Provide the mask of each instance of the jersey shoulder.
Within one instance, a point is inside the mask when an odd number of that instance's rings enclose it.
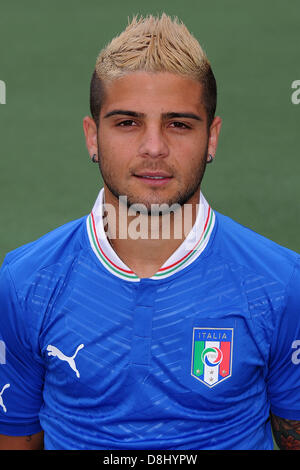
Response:
[[[86,223],[86,216],[81,218],[67,223],[55,229],[36,240],[26,244],[8,253],[5,258],[3,265],[8,265],[12,276],[17,286],[21,281],[27,281],[45,268],[54,265],[60,266],[63,271],[65,265],[70,263],[80,252],[83,249]]]
[[[218,234],[215,241],[215,248],[222,257],[232,262],[243,266],[250,271],[286,284],[290,278],[295,267],[300,264],[300,255],[296,252],[285,247],[259,234],[235,221],[229,217],[216,212],[218,223]]]

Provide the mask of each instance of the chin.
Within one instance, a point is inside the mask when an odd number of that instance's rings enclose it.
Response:
[[[128,208],[134,205],[140,205],[144,206],[147,210],[149,215],[151,213],[151,209],[153,205],[159,206],[163,205],[168,206],[164,209],[176,205],[182,206],[189,199],[182,198],[182,194],[177,194],[173,195],[167,194],[163,195],[163,194],[144,195],[137,195],[127,194],[127,206]]]

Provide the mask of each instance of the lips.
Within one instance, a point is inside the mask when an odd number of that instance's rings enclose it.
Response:
[[[153,188],[164,187],[169,184],[173,177],[170,175],[166,173],[162,172],[144,172],[142,173],[138,173],[133,175],[140,184]]]
[[[153,179],[159,180],[160,179],[164,179],[167,177],[159,176],[153,176],[146,175],[142,176],[138,176],[142,178]]]
[[[172,177],[171,175],[165,172],[160,172],[162,171],[157,172],[151,171],[142,171],[144,172],[136,173],[134,175],[135,177],[152,180],[156,180],[171,179]]]

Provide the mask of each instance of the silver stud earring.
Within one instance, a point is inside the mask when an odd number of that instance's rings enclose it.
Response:
[[[207,160],[207,163],[212,163],[214,160],[214,158],[210,153]]]
[[[91,159],[93,163],[97,163],[97,159],[96,154],[93,154],[92,158]]]

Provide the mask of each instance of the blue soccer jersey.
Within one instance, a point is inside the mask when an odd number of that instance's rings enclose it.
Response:
[[[202,195],[195,226],[183,243],[153,277],[141,279],[119,259],[106,238],[102,217],[102,189],[92,211],[88,216],[62,226],[34,242],[17,249],[7,255],[0,272],[0,434],[19,436],[44,431],[46,449],[273,449],[273,443],[269,417],[271,412],[283,418],[300,420],[300,262],[299,255],[270,241],[211,209]]]

